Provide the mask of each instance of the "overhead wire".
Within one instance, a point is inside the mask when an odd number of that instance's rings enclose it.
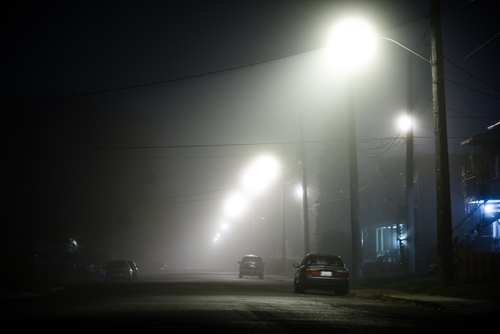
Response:
[[[500,35],[500,32],[499,32],[491,38],[476,49],[461,60],[462,61],[463,61],[468,58],[480,49],[490,42],[495,38]]]
[[[309,50],[294,53],[283,56],[267,59],[261,61],[245,64],[238,66],[212,71],[170,79],[147,83],[127,86],[107,89],[61,95],[26,99],[22,99],[6,101],[4,103],[10,104],[11,103],[40,101],[60,99],[83,96],[99,94],[147,87],[170,83],[207,76],[259,65],[266,63],[288,58],[312,52],[326,48],[327,47],[320,47]],[[500,92],[500,90],[476,77],[454,63],[445,56],[444,56],[450,63],[480,82]],[[387,30],[419,20],[428,17],[428,14],[386,28],[380,31]]]
[[[500,89],[482,80],[470,73],[466,70],[461,67],[444,55],[443,54],[443,58],[447,60],[447,61],[458,69],[465,73],[479,82],[493,89],[498,92],[500,92]]]

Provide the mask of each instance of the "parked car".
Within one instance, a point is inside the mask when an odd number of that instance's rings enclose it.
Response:
[[[263,279],[265,262],[263,264],[262,257],[255,255],[244,255],[241,261],[238,261],[239,265],[239,278],[241,278],[245,275],[250,275],[257,276],[261,279]]]
[[[296,263],[292,265],[298,269],[295,274],[294,279],[294,293],[305,293],[306,289],[325,290],[335,290],[336,295],[345,296],[349,291],[349,274],[348,270],[340,257],[335,255],[321,254],[308,254],[302,261],[300,264]]]
[[[116,261],[111,261],[107,262],[105,266],[102,267],[103,273],[103,277],[105,282],[116,281],[133,281],[133,271],[126,260],[118,260]]]
[[[137,265],[134,261],[128,260],[127,262],[132,270],[133,272],[133,278],[134,280],[138,280],[138,269],[139,269]]]

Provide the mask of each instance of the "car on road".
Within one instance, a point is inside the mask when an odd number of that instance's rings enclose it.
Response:
[[[239,265],[239,278],[241,278],[245,275],[259,276],[259,279],[263,279],[265,262],[263,264],[262,258],[257,255],[252,255],[244,255],[241,261],[238,261]]]
[[[294,262],[293,266],[298,269],[294,276],[294,293],[305,293],[306,289],[323,290],[334,290],[337,295],[344,296],[349,292],[349,272],[340,256],[324,254],[308,254],[302,261],[300,264]]]
[[[104,282],[116,281],[133,281],[133,271],[127,261],[123,260],[117,260],[113,261],[106,262],[106,265],[102,267]]]
[[[134,280],[138,280],[138,269],[139,269],[137,265],[134,261],[128,260],[127,261],[127,262],[132,270],[133,272],[133,278]]]

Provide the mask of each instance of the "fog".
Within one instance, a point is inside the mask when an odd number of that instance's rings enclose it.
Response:
[[[110,259],[133,259],[146,269],[154,261],[166,262],[169,268],[235,270],[243,254],[259,254],[267,261],[281,257],[283,221],[291,259],[300,259],[304,254],[301,199],[296,196],[296,189],[301,183],[299,113],[303,115],[306,148],[311,251],[316,251],[316,208],[321,190],[317,177],[323,168],[332,168],[333,179],[346,181],[350,175],[347,159],[347,78],[328,63],[331,52],[324,40],[332,21],[346,13],[359,10],[373,22],[377,31],[425,54],[430,55],[426,2],[371,1],[349,2],[253,2],[243,3],[190,1],[172,6],[165,4],[132,5],[68,4],[59,7],[30,3],[16,6],[4,16],[2,35],[7,42],[7,58],[3,65],[2,94],[3,171],[2,184],[4,205],[25,212],[22,218],[9,210],[7,247],[23,248],[23,229],[31,229],[36,253],[65,249],[70,238],[79,242],[74,251],[97,265]],[[462,154],[460,142],[498,121],[499,97],[496,54],[499,48],[498,38],[471,54],[497,32],[492,29],[498,5],[470,3],[468,10],[457,7],[457,1],[442,1],[442,8],[453,8],[442,13],[445,55],[489,85],[479,82],[450,63],[446,63],[446,89],[450,154]],[[366,69],[354,76],[361,197],[369,200],[370,192],[363,193],[364,186],[384,183],[377,157],[405,157],[405,137],[396,124],[406,107],[406,65],[408,53],[390,42],[381,40],[377,56]],[[264,193],[249,198],[248,209],[236,218],[227,218],[222,210],[230,194],[242,190],[241,175],[254,159],[264,154],[275,156],[279,162],[279,175],[269,183]],[[414,61],[415,131],[415,153],[432,156],[434,149],[430,65],[417,57]],[[345,183],[339,181],[328,196],[347,205]],[[350,259],[350,247],[342,245],[338,255]],[[349,224],[331,227],[350,233]],[[326,151],[335,153],[328,163]]]

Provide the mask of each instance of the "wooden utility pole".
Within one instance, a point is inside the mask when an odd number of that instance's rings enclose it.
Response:
[[[302,179],[302,192],[303,206],[304,240],[304,256],[310,253],[309,232],[308,206],[307,180],[306,177],[306,158],[307,160],[305,145],[304,140],[303,121],[303,117],[301,112],[299,115],[300,129],[301,151],[301,157]]]
[[[410,120],[406,135],[407,144],[406,161],[406,198],[407,220],[407,259],[408,273],[415,273],[415,238],[414,215],[413,164],[413,126],[414,122],[413,117],[413,59],[410,52],[408,56],[407,77],[407,108],[408,116]]]
[[[288,271],[287,270],[286,246],[286,217],[285,202],[286,204],[285,191],[284,174],[282,173],[281,183],[282,191],[282,263],[284,272]],[[282,154],[283,160],[281,161],[284,161],[284,150],[282,147]]]
[[[439,282],[441,286],[452,286],[454,281],[453,268],[452,226],[448,152],[447,135],[445,94],[444,81],[445,83],[442,44],[440,13],[440,4],[439,0],[430,0],[431,26],[430,30],[431,36],[431,56],[432,78],[434,122],[435,140],[436,182],[437,200],[436,204],[437,210],[437,238],[438,268]]]
[[[352,250],[353,262],[353,271],[354,277],[362,277],[362,268],[363,256],[361,240],[362,236],[359,218],[358,176],[357,153],[355,119],[354,88],[353,78],[350,78],[348,90],[348,137],[349,155],[350,203],[351,225]]]

